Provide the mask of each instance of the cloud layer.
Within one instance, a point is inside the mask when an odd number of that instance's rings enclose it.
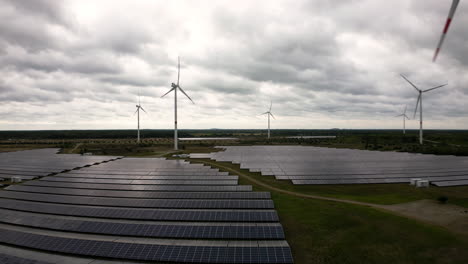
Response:
[[[181,56],[181,85],[196,103],[192,104],[179,92],[179,127],[184,128],[264,128],[267,119],[258,115],[268,109],[271,99],[276,120],[272,122],[272,128],[401,128],[401,120],[394,118],[407,105],[410,112],[414,111],[417,93],[398,74],[403,74],[423,89],[449,82],[448,86],[423,95],[425,126],[429,128],[448,128],[468,129],[468,32],[464,26],[468,24],[468,6],[461,2],[437,63],[430,62],[448,12],[450,1],[409,1],[405,0],[389,1],[364,0],[348,1],[182,1],[60,1],[45,0],[26,1],[0,0],[0,75],[0,129],[114,129],[135,127],[136,119],[133,115],[139,94],[148,115],[142,115],[143,128],[173,128],[173,94],[160,98],[177,78],[177,56]],[[409,127],[417,128],[417,121],[410,121]]]

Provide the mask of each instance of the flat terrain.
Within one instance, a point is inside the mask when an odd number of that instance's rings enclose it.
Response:
[[[406,184],[356,185],[301,186],[293,185],[288,181],[279,181],[270,176],[262,176],[258,173],[252,173],[230,163],[196,159],[191,162],[201,162],[241,176],[239,180],[239,184],[252,184],[257,191],[270,191],[295,258],[296,263],[465,263],[468,259],[468,235],[463,230],[465,216],[463,207],[436,204],[434,199],[442,193],[453,193],[454,200],[463,204],[468,200],[468,186],[444,188],[433,187],[425,189],[417,189]],[[289,192],[367,202],[381,201],[374,207],[300,197],[266,188],[265,185]],[[459,210],[447,217],[439,215],[437,219],[431,219],[433,215],[441,214],[454,210]],[[415,211],[414,204],[425,205]],[[428,197],[435,198],[428,201],[417,201]],[[403,200],[417,202],[400,204]],[[451,224],[457,224],[452,228],[446,228]],[[411,192],[415,193],[409,197],[405,196]],[[383,204],[395,204],[388,207]]]
[[[255,191],[269,191],[285,231],[286,238],[291,247],[296,263],[468,263],[468,240],[465,211],[468,206],[468,186],[417,188],[404,184],[319,185],[294,185],[289,181],[280,181],[271,176],[264,176],[241,169],[236,165],[200,159],[193,160],[187,159],[193,162],[200,162],[240,176],[239,184],[251,184]],[[265,131],[241,131],[217,134],[200,132],[182,136],[198,136],[241,137],[240,141],[232,144],[296,144],[340,148],[403,151],[426,153],[465,155],[465,148],[468,144],[468,131],[428,131],[426,139],[436,142],[420,147],[417,143],[416,131],[411,131],[404,137],[397,131],[328,131],[301,131],[273,131],[274,136],[315,135],[336,135],[337,139],[303,140],[275,138],[270,141],[264,140]],[[65,146],[63,153],[93,152],[94,154],[121,155],[140,157],[170,157],[175,153],[205,153],[219,150],[213,146],[226,144],[223,142],[182,142],[180,151],[174,153],[170,132],[167,138],[146,138],[141,145],[136,145],[134,139],[110,138],[98,138],[55,140],[43,138],[26,141],[12,147],[11,142],[0,146],[0,151],[33,148],[47,146]],[[283,192],[285,191],[300,194],[372,204],[372,206],[301,197]],[[441,204],[436,201],[441,196],[448,197],[448,204]],[[282,190],[276,191],[264,185]]]

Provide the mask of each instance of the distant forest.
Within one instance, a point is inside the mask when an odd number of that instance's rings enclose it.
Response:
[[[136,130],[130,130],[39,130],[17,131],[0,131],[0,140],[19,139],[127,139],[135,138]],[[366,135],[377,134],[382,136],[387,135],[395,135],[401,133],[401,130],[366,130],[362,129],[358,130],[344,129],[327,129],[319,130],[315,129],[311,130],[307,129],[276,129],[272,131],[272,135],[276,137],[293,136],[327,136]],[[179,131],[179,137],[252,137],[260,136],[266,133],[266,129],[183,129]],[[173,129],[161,130],[150,130],[146,129],[141,131],[142,138],[173,138]],[[438,135],[449,134],[458,137],[463,137],[468,136],[468,130],[424,130],[425,134]],[[407,130],[408,135],[417,135],[418,130]]]

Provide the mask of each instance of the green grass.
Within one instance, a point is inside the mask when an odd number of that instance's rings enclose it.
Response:
[[[442,228],[423,224],[419,222],[362,206],[300,198],[273,192],[272,196],[282,224],[285,229],[286,238],[292,249],[296,263],[420,263],[468,263],[468,237],[454,235]]]
[[[294,185],[288,180],[277,180],[272,176],[263,176],[259,173],[253,173],[244,169],[240,170],[240,166],[227,162],[217,162],[205,159],[188,159],[193,162],[207,162],[220,165],[240,172],[262,182],[274,187],[303,194],[318,195],[329,197],[339,198],[371,203],[388,205],[409,202],[424,199],[430,199],[435,200],[440,196],[444,195],[449,198],[448,203],[454,204],[468,208],[468,186],[442,187],[416,188],[407,184],[369,184],[347,185]]]

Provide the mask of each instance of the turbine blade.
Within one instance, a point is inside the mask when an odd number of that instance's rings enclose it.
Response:
[[[414,117],[412,118],[415,118],[417,111],[418,106],[421,98],[421,93],[418,97],[416,107],[414,113]]]
[[[410,119],[406,114],[404,115],[407,120],[411,120]]]
[[[134,115],[138,112],[139,108],[137,108],[137,109],[134,113]]]
[[[423,91],[423,92],[427,92],[432,90],[440,88],[449,84],[442,84],[444,85],[440,85],[429,89]]]
[[[438,44],[435,51],[432,62],[435,62],[443,44],[445,37],[447,33],[452,20],[453,20],[454,15],[459,2],[459,0],[453,0],[452,3],[451,7],[449,11],[448,17],[444,26],[443,31]]]
[[[161,98],[165,96],[174,90],[176,88],[173,88],[175,87],[171,88],[168,92],[161,96]]]
[[[272,101],[270,101],[270,105],[269,112],[271,112],[272,106]]]
[[[400,74],[402,78],[403,78],[419,92],[420,90],[410,81],[402,74]]]
[[[144,108],[140,106],[141,111],[142,109],[147,115],[147,112],[143,109]]]
[[[405,115],[403,114],[399,114],[401,115],[397,115],[394,117],[399,117]]]
[[[178,73],[177,82],[177,86],[179,86],[180,72],[180,58],[178,55]]]
[[[270,113],[268,111],[261,114],[258,115],[264,115]]]
[[[268,113],[276,120],[275,116],[270,112]]]
[[[195,104],[193,100],[190,98],[180,86],[177,86],[182,93],[194,104]]]
[[[406,115],[407,107],[407,105],[405,105],[404,113],[402,114]]]

